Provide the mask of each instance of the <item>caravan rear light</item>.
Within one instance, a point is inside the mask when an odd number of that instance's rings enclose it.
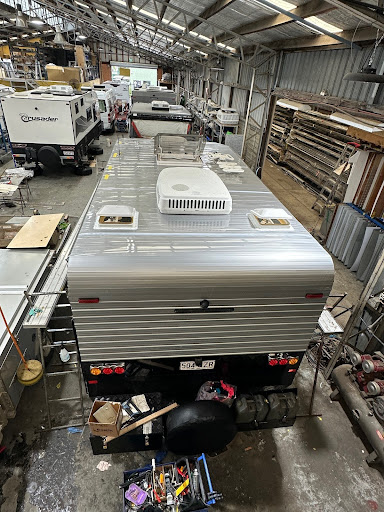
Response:
[[[294,365],[298,363],[299,359],[295,357],[293,357],[289,359],[289,363],[290,365]]]
[[[90,369],[90,373],[95,376],[97,376],[101,374],[102,372],[101,368],[97,367],[91,367]]]
[[[307,293],[305,296],[306,299],[318,299],[323,298],[323,293]]]
[[[109,367],[104,367],[102,371],[103,374],[107,375],[111,375],[113,373],[113,369]]]
[[[271,366],[275,366],[279,364],[279,361],[276,359],[270,359],[268,363]]]
[[[282,365],[287,365],[288,363],[288,359],[284,358],[283,358],[279,360],[279,365],[284,366]]]
[[[114,372],[117,374],[123,374],[125,372],[125,368],[121,366],[116,367],[114,368]]]
[[[99,303],[99,298],[79,298],[78,301],[78,303]]]

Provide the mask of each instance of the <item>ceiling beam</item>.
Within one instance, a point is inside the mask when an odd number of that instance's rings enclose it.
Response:
[[[160,21],[163,20],[167,7],[167,5],[163,5],[161,10],[159,16]],[[170,0],[166,0],[166,3],[169,4],[170,2]]]
[[[315,31],[315,32],[324,34],[344,44],[348,43],[352,47],[356,49],[360,49],[360,47],[355,43],[347,40],[338,34],[332,33],[305,19],[295,14],[291,11],[288,11],[274,4],[267,0],[256,0],[259,4],[270,8],[277,11],[290,17],[295,21],[299,22]]]
[[[364,7],[357,6],[355,2],[352,4],[345,0],[328,0],[331,4],[340,9],[350,14],[356,16],[360,20],[377,28],[384,31],[384,15],[377,13],[372,10],[376,6],[372,5],[372,9]]]
[[[216,0],[212,5],[199,14],[199,18],[206,20],[218,13],[235,1],[236,0]],[[188,31],[193,31],[196,27],[200,25],[201,21],[198,19],[194,19],[188,26]]]
[[[248,23],[234,28],[233,31],[241,35],[245,35],[266,30],[290,23],[294,22],[293,17],[280,13],[274,15],[268,16],[259,20]],[[290,12],[295,15],[304,18],[325,13],[335,9],[335,6],[330,5],[329,3],[323,0],[310,0],[310,1],[297,7]],[[222,42],[231,38],[230,34],[224,33],[217,36],[217,42]]]
[[[292,50],[317,48],[319,47],[340,45],[340,42],[326,35],[318,35],[316,36],[312,36],[280,40],[269,43],[269,47],[277,51],[282,50]],[[375,40],[377,35],[377,29],[370,27],[364,27],[356,31],[354,30],[347,30],[342,32],[345,39],[356,41],[358,42]],[[247,53],[251,53],[252,49],[251,47],[246,49]],[[345,47],[350,47],[350,44],[346,44]]]

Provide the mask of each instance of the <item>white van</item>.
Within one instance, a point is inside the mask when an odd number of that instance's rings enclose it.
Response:
[[[115,131],[115,107],[114,107],[116,98],[113,89],[108,89],[103,85],[97,85],[93,87],[96,93],[98,101],[100,116],[102,123],[102,131]]]

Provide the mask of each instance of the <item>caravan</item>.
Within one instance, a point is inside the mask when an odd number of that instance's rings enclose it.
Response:
[[[100,116],[102,123],[102,129],[104,132],[108,130],[114,132],[115,128],[115,108],[114,108],[116,97],[113,89],[109,89],[104,85],[95,85],[94,90],[97,96]]]

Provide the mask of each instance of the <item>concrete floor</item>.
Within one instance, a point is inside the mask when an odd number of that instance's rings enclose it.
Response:
[[[314,372],[305,359],[296,379],[300,402],[299,416],[293,427],[244,433],[238,434],[225,452],[208,460],[215,489],[224,494],[224,500],[212,509],[221,512],[305,512],[360,512],[376,510],[384,512],[384,487],[381,471],[366,466],[365,459],[368,453],[359,433],[355,430],[340,404],[329,400],[330,388],[320,376],[313,412],[322,416],[306,417]],[[67,430],[43,431],[46,424],[42,384],[25,389],[19,406],[17,419],[11,420],[5,430],[3,443],[7,450],[0,455],[0,512],[81,512],[98,511],[109,512],[122,510],[122,495],[118,488],[124,470],[145,465],[153,456],[153,452],[93,456],[89,443],[87,426],[79,433],[70,434]],[[105,153],[99,159],[93,175],[89,177],[79,177],[65,173],[59,176],[48,175],[34,178],[31,182],[33,198],[27,208],[38,208],[41,213],[66,212],[74,220],[80,216],[111,149],[104,138]],[[319,217],[311,208],[314,198],[310,193],[288,177],[276,166],[267,161],[262,179],[309,231],[319,227]],[[346,268],[337,261],[334,292],[348,292],[348,299],[354,304],[363,287]],[[106,472],[99,471],[96,466],[102,459],[112,464]],[[0,215],[8,216],[19,214],[18,209],[1,208]],[[74,383],[62,378],[61,389],[74,387]]]

